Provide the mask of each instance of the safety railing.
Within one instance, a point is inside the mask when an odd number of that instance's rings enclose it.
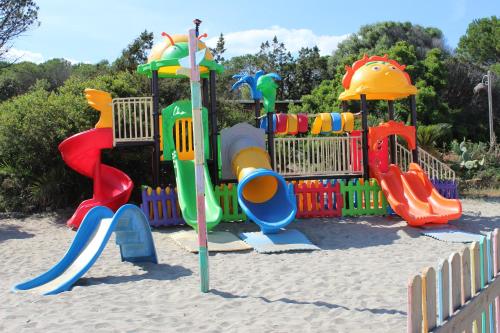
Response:
[[[455,171],[443,162],[438,159],[423,149],[419,147],[418,149],[419,157],[419,164],[427,174],[429,178],[434,179],[445,180],[447,179],[455,181],[456,177]],[[412,162],[412,155],[411,151],[401,144],[397,143],[396,146],[396,160],[398,165],[403,171],[407,171],[410,163]]]
[[[274,155],[275,171],[284,176],[322,176],[356,174],[362,175],[362,159],[360,150],[351,151],[355,147],[361,147],[361,137],[338,137],[308,137],[304,138],[288,137],[274,139]]]
[[[153,106],[152,97],[131,97],[127,98],[116,98],[112,100],[113,114],[113,131],[114,135],[113,144],[136,142],[144,142],[153,141],[154,132],[153,129]]]

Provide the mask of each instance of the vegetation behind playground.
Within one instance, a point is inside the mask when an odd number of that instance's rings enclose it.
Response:
[[[495,16],[472,22],[455,51],[449,48],[441,31],[435,28],[396,22],[384,22],[364,26],[341,43],[331,56],[321,56],[317,47],[303,49],[294,57],[277,38],[263,42],[257,53],[224,59],[224,36],[220,36],[218,45],[213,51],[216,59],[227,68],[218,80],[218,109],[220,129],[244,121],[252,121],[254,115],[233,100],[251,99],[248,91],[230,92],[233,75],[244,71],[253,72],[257,69],[279,73],[282,78],[278,95],[279,100],[302,100],[301,104],[290,104],[289,112],[327,113],[340,107],[338,96],[343,89],[341,84],[344,67],[366,54],[373,55],[386,55],[408,66],[407,70],[419,90],[417,97],[419,145],[450,164],[458,173],[462,192],[476,194],[482,191],[498,195],[500,188],[500,147],[491,150],[488,142],[488,107],[486,93],[473,94],[473,89],[488,68],[494,71],[493,102],[496,134],[500,136],[500,53],[500,24]],[[113,62],[103,61],[96,64],[72,64],[63,59],[53,59],[41,64],[22,62],[12,64],[0,61],[0,211],[28,211],[47,210],[70,206],[92,195],[92,182],[66,168],[57,149],[59,143],[71,135],[92,127],[99,115],[89,108],[82,93],[85,88],[90,87],[111,92],[113,97],[150,96],[149,80],[136,72],[137,65],[146,62],[147,51],[152,47],[153,34],[145,30],[124,49],[121,56]],[[103,159],[127,173],[137,185],[150,184],[150,152],[142,148],[124,151],[116,150],[105,153]],[[161,80],[160,85],[160,105],[164,106],[182,98],[189,98],[188,80]],[[396,120],[409,122],[409,105],[396,101]],[[386,107],[373,102],[369,109],[382,111],[370,114],[370,125],[381,122]],[[166,175],[172,181],[174,175]]]

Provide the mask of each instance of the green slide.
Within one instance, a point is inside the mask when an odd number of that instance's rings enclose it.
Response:
[[[196,231],[197,227],[196,192],[195,181],[194,160],[179,160],[176,153],[173,153],[173,161],[175,172],[179,204],[183,218],[187,224],[194,228]],[[210,230],[216,226],[220,221],[222,217],[222,210],[215,196],[213,187],[208,170],[205,164],[205,206],[207,230]]]

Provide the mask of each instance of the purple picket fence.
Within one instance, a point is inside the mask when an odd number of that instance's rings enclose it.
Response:
[[[431,179],[432,182],[437,191],[444,197],[450,199],[458,199],[458,187],[456,181],[452,180],[447,180]]]
[[[168,187],[164,189],[158,188],[154,190],[150,187],[144,187],[142,190],[142,199],[141,208],[146,216],[148,217],[150,225],[154,227],[165,226],[183,225],[186,223],[182,218],[178,204],[177,194],[175,189]]]

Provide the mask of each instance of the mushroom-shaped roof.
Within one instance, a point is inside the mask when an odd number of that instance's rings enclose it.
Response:
[[[389,59],[387,55],[382,57],[378,56],[373,56],[369,57],[365,55],[362,59],[355,62],[352,67],[346,66],[346,73],[343,78],[342,84],[346,90],[339,95],[339,100],[359,100],[362,94],[366,95],[367,100],[394,100],[404,98],[410,95],[416,94],[417,88],[412,84],[408,73],[404,71],[405,65],[400,65],[397,61]]]
[[[151,77],[152,71],[157,70],[160,78],[167,78],[186,77],[183,75],[177,74],[177,70],[180,68],[179,59],[186,58],[189,54],[188,39],[188,35],[175,35],[171,36],[163,32],[165,39],[153,47],[149,56],[147,64],[140,65],[138,68],[138,72]],[[223,66],[215,62],[212,54],[204,42],[198,40],[198,50],[206,49],[205,56],[200,65],[200,75],[207,78],[209,70],[214,70],[220,73],[224,70]]]

